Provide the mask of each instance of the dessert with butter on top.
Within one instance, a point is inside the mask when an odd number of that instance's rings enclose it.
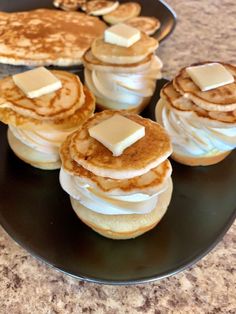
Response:
[[[126,239],[136,237],[155,227],[167,210],[172,195],[171,165],[167,158],[171,154],[172,149],[169,137],[164,129],[158,124],[148,119],[121,111],[114,111],[106,110],[96,114],[85,123],[82,128],[70,135],[62,145],[60,151],[62,163],[60,174],[60,182],[62,187],[70,196],[72,206],[79,218],[97,232],[106,237],[116,239]]]
[[[172,158],[177,161],[184,164],[193,166],[214,164],[224,159],[236,146],[236,66],[220,62],[204,62],[206,63],[196,64],[182,69],[171,82],[167,83],[161,90],[161,98],[157,104],[156,109],[156,120],[163,125],[171,137],[173,144],[173,151]]]
[[[49,71],[43,67],[41,67],[18,74],[4,78],[0,82],[0,120],[8,125],[8,141],[10,146],[16,155],[24,161],[38,168],[47,169],[55,169],[60,168],[59,147],[68,135],[77,129],[93,114],[95,107],[95,100],[93,95],[87,88],[83,86],[78,76],[68,72],[55,70]]]
[[[162,61],[154,54],[158,46],[158,41],[135,28],[124,24],[117,24],[105,30],[103,38],[96,39],[93,43],[91,49],[84,55],[83,59],[85,79],[85,83],[89,89],[93,92],[96,98],[97,108],[101,110],[105,109],[120,110],[125,110],[135,113],[140,113],[149,102],[155,90],[156,84],[156,80],[161,78]]]

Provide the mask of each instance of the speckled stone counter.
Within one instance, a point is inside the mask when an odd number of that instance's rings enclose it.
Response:
[[[236,225],[235,223],[214,250],[189,270],[167,279],[149,284],[133,286],[104,286],[83,282],[66,276],[36,260],[14,242],[4,231],[0,228],[0,314],[24,314],[89,313],[156,313],[213,313],[236,313],[236,274],[235,270],[236,258]],[[200,60],[215,60],[220,59],[236,63],[236,42],[235,38],[236,26],[236,5],[234,0],[210,0],[206,1],[188,0],[168,0],[169,4],[174,8],[178,16],[178,22],[175,32],[160,47],[158,53],[164,63],[164,76],[169,78],[181,67]]]

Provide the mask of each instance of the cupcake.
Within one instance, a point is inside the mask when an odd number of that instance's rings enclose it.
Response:
[[[84,223],[103,236],[114,239],[127,239],[136,237],[155,227],[164,215],[170,202],[172,192],[171,165],[167,158],[171,154],[172,150],[169,137],[163,128],[158,124],[148,119],[143,118],[137,115],[121,111],[115,111],[105,110],[104,112],[97,113],[84,124],[81,129],[71,134],[61,146],[60,153],[62,164],[60,172],[60,182],[63,189],[69,194],[72,206],[77,215]]]
[[[236,67],[233,65],[220,62],[205,62],[182,69],[173,80],[165,85],[161,91],[161,97],[156,106],[156,120],[163,125],[170,135],[173,145],[173,151],[172,158],[178,162],[186,165],[195,166],[203,165],[201,166],[211,165],[219,162],[229,155],[232,150],[236,147],[236,85],[235,81]]]
[[[13,151],[19,158],[35,167],[43,169],[56,169],[60,167],[59,147],[68,135],[77,129],[93,114],[95,106],[94,97],[87,88],[83,86],[78,76],[68,72],[55,70],[49,71],[42,67],[1,79],[0,82],[0,121],[8,125],[8,141],[10,146]]]
[[[149,102],[156,88],[156,80],[161,78],[162,61],[154,54],[158,46],[158,41],[133,27],[123,24],[118,24],[106,30],[104,34],[104,38],[99,38],[94,41],[90,50],[83,57],[85,84],[95,95],[97,107],[100,110],[108,109],[115,110],[126,110],[133,113],[140,113]]]

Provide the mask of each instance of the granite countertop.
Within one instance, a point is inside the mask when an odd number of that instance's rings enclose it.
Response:
[[[76,280],[61,273],[36,260],[14,242],[4,231],[0,228],[0,314],[18,314],[91,313],[156,313],[236,313],[236,274],[235,270],[236,258],[236,222],[214,250],[190,269],[169,278],[149,284],[130,286],[103,286]],[[164,62],[164,76],[169,78],[174,75],[180,67],[202,60],[223,60],[235,63],[236,42],[235,38],[236,24],[235,20],[236,12],[236,5],[234,0],[207,0],[203,1],[191,0],[168,0],[169,5],[173,7],[178,16],[178,22],[175,32],[159,47],[158,54]]]

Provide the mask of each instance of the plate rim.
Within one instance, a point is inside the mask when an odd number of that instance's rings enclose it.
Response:
[[[160,43],[169,37],[174,31],[176,27],[178,21],[178,17],[177,14],[173,8],[163,0],[156,0],[158,1],[165,7],[166,7],[169,12],[170,12],[173,18],[173,24],[171,29],[166,36],[160,39],[160,41],[158,38],[159,43]]]

